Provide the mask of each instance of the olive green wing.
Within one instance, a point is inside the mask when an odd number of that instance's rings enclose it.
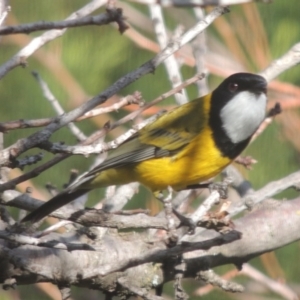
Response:
[[[199,98],[176,108],[161,116],[159,119],[140,130],[138,138],[141,143],[154,146],[158,148],[170,151],[178,151],[190,142],[195,136],[199,134],[204,126],[205,119],[203,113],[203,99]]]
[[[110,152],[107,158],[104,162],[87,173],[88,177],[110,168],[116,168],[143,161],[153,158],[166,157],[170,157],[174,155],[191,142],[191,141],[196,135],[200,133],[204,126],[205,119],[203,115],[203,100],[200,98],[176,108],[166,113],[150,124],[146,126],[138,132],[135,135],[124,142],[116,149]]]

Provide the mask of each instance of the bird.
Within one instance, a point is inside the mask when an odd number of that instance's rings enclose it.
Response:
[[[267,92],[267,83],[264,77],[250,73],[235,73],[222,81],[216,89],[206,95],[179,106],[167,112],[151,123],[144,127],[117,147],[109,152],[107,158],[100,164],[80,176],[64,190],[23,218],[22,222],[37,222],[59,208],[95,188],[126,184],[132,182],[139,182],[155,193],[171,187],[175,192],[208,180],[217,175],[235,159],[246,147],[254,134],[266,116]]]

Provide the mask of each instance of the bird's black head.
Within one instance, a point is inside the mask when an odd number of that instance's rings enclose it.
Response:
[[[249,73],[237,73],[232,75],[227,78],[215,89],[214,93],[222,95],[223,100],[228,101],[234,97],[237,94],[243,91],[247,91],[257,95],[264,93],[265,95],[267,91],[267,82],[264,77],[255,74]]]
[[[225,155],[232,157],[237,156],[243,150],[258,127],[264,119],[267,99],[266,95],[267,91],[267,82],[262,76],[249,73],[236,73],[225,79],[212,93],[210,115],[209,123],[213,131],[214,140]]]

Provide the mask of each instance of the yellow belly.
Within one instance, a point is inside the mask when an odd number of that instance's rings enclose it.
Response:
[[[222,171],[231,161],[229,158],[223,156],[215,145],[211,135],[211,130],[207,128],[202,131],[200,138],[196,138],[184,149],[175,156],[171,157],[151,159],[140,163],[129,165],[125,167],[113,169],[109,169],[100,173],[94,180],[84,186],[88,188],[102,187],[112,185],[125,184],[130,182],[137,181],[148,187],[153,191],[163,190],[170,186],[176,190],[179,190],[189,185],[195,184],[210,179]]]
[[[162,158],[149,160],[138,164],[133,168],[137,180],[147,186],[153,191],[161,190],[170,186],[176,190],[180,190],[188,185],[196,184],[209,179],[221,172],[231,161],[229,158],[223,156],[215,145],[211,135],[211,130],[207,128],[201,133],[201,137],[194,139],[182,152],[171,158]]]

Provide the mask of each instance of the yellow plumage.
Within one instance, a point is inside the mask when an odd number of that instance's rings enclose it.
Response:
[[[171,151],[182,149],[170,157],[154,158],[122,167],[112,168],[99,172],[98,176],[84,184],[82,188],[91,189],[97,187],[103,187],[118,184],[125,184],[134,181],[140,182],[153,191],[160,191],[170,186],[176,190],[182,189],[189,185],[195,184],[209,179],[216,175],[226,166],[232,161],[228,158],[223,156],[220,151],[216,146],[212,137],[212,131],[208,124],[208,119],[210,107],[210,96],[206,96],[195,100],[180,107],[180,110],[176,109],[168,113],[155,122],[146,127],[131,141],[131,145],[126,148],[126,142],[123,146],[117,153],[114,153],[113,158],[119,155],[124,151],[132,151],[141,147],[141,145],[154,145],[157,147]],[[156,136],[151,135],[150,132],[163,127],[169,134],[165,136],[160,134]],[[198,114],[197,118],[191,118],[191,113]],[[186,116],[189,118],[183,118],[180,116]],[[188,129],[188,132],[182,129]],[[172,122],[176,120],[175,124]]]

